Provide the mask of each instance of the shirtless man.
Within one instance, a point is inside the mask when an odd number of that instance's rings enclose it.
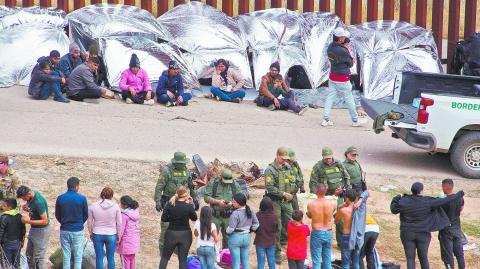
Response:
[[[339,209],[335,217],[335,223],[343,222],[343,229],[341,232],[342,234],[341,251],[342,269],[350,269],[350,262],[352,258],[353,269],[359,269],[359,256],[357,252],[349,250],[349,244],[352,222],[353,212],[355,207],[356,195],[355,191],[352,189],[348,189],[345,194],[345,203]]]
[[[312,230],[310,244],[312,260],[313,260],[313,269],[321,269],[321,259],[323,263],[322,269],[331,268],[332,231],[331,233],[333,222],[333,214],[336,207],[334,203],[324,199],[328,188],[322,183],[318,183],[316,191],[317,199],[309,203],[307,207],[307,216],[312,219]]]

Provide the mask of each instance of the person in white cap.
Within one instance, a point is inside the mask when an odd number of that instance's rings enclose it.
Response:
[[[352,90],[352,85],[350,82],[350,69],[356,61],[352,56],[345,42],[349,35],[347,31],[340,27],[333,30],[333,41],[328,47],[327,52],[331,67],[329,78],[329,86],[324,109],[322,127],[333,126],[333,122],[329,118],[331,109],[338,94],[342,96],[345,101],[351,117],[352,122],[352,126],[357,127],[367,122],[365,118],[359,118],[357,113]]]

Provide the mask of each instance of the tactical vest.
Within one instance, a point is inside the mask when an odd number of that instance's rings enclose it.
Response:
[[[6,176],[2,178],[0,178],[0,200],[2,199],[11,198],[15,198],[16,192],[16,188],[19,187],[15,185],[18,183],[13,181],[15,180],[13,176],[15,172],[13,169],[9,169],[9,170]]]
[[[344,164],[344,166],[350,176],[350,183],[356,185],[361,184],[362,176],[362,171],[360,166],[356,160],[354,163],[351,163],[347,161],[345,161]]]
[[[295,183],[296,183],[296,177],[294,173],[292,168],[288,169],[283,168],[285,169],[279,170],[278,171],[278,187],[279,191],[288,193],[292,194],[296,193],[297,187]]]
[[[341,170],[339,166],[335,163],[334,162],[333,166],[323,166],[324,173],[327,179],[327,185],[329,190],[334,190],[340,187],[342,187],[343,179],[343,175]]]
[[[165,187],[163,192],[163,196],[168,196],[166,197],[170,198],[175,194],[176,190],[179,186],[184,186],[188,187],[189,179],[189,173],[187,169],[181,170],[177,170],[173,168],[169,168],[169,176],[166,180]]]
[[[224,184],[221,186],[223,187],[223,185],[229,185],[229,186],[224,187],[222,192],[218,194],[218,189],[221,184],[220,179],[216,179],[213,183],[212,189],[212,193],[211,197],[215,199],[223,200],[227,202],[229,202],[233,200],[233,195],[237,193],[238,192],[237,187],[235,184],[235,181],[229,184]],[[231,210],[231,208],[221,208],[221,207],[217,205],[213,205],[212,208],[216,211],[222,211]],[[230,188],[230,191],[226,191],[229,190]]]

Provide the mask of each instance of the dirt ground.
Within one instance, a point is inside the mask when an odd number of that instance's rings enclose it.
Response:
[[[160,231],[160,214],[155,211],[153,199],[156,178],[161,163],[148,161],[87,158],[83,159],[48,156],[31,156],[20,155],[12,157],[16,162],[15,167],[22,183],[39,190],[44,194],[48,201],[50,215],[54,216],[54,204],[57,196],[66,190],[66,179],[71,176],[77,176],[82,180],[80,192],[86,195],[90,204],[97,199],[102,188],[106,186],[114,187],[116,201],[123,195],[130,195],[140,203],[141,217],[141,249],[137,259],[138,268],[145,269],[157,268],[159,260],[158,247],[158,238]],[[426,194],[436,196],[440,193],[440,178],[425,177],[421,176],[411,177],[383,174],[369,174],[367,179],[371,192],[371,198],[368,203],[368,209],[381,227],[381,234],[377,244],[382,261],[390,261],[402,264],[405,269],[405,260],[399,236],[399,217],[389,212],[389,205],[391,198],[397,194],[409,189],[412,182],[419,180],[426,184]],[[458,180],[456,184],[456,189],[462,189],[466,191],[465,206],[462,219],[463,224],[468,226],[467,234],[470,242],[480,245],[480,207],[475,206],[480,200],[480,181],[470,180]],[[433,233],[429,253],[431,268],[442,268],[437,234]],[[480,251],[478,247],[473,250],[466,251],[467,268],[480,268]],[[256,211],[264,190],[251,185],[250,191],[251,197],[249,203]],[[49,248],[49,254],[59,247],[59,225],[56,220],[52,220],[54,227]],[[385,192],[380,191],[381,187],[388,185],[398,186],[396,190]],[[256,258],[253,245],[251,251],[252,268],[256,268]],[[171,261],[169,268],[179,268],[175,255]],[[310,171],[305,168],[304,175],[309,175]],[[280,268],[286,268],[286,260]],[[192,246],[191,253],[195,251]],[[262,182],[256,184],[261,186]],[[305,222],[310,223],[306,218]]]

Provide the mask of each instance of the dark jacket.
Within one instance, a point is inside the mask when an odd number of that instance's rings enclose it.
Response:
[[[342,45],[335,42],[333,42],[328,46],[327,53],[331,66],[331,73],[341,75],[350,75],[350,69],[353,65],[353,59],[348,49]]]
[[[175,77],[169,77],[168,72],[168,70],[164,70],[159,78],[159,79],[156,90],[156,95],[159,96],[163,94],[167,94],[167,90],[171,92],[177,97],[183,94],[184,92],[183,79],[179,72]]]
[[[86,64],[82,64],[76,68],[71,74],[68,80],[68,84],[67,95],[72,96],[77,95],[80,91],[88,89],[100,91],[100,87],[96,83],[94,74],[92,72]]]
[[[84,63],[84,59],[81,57],[79,58],[75,64],[73,62],[71,58],[69,53],[67,53],[67,54],[61,57],[59,64],[59,70],[63,73],[66,78],[68,78],[75,68],[79,66]]]
[[[111,86],[108,80],[107,76],[107,72],[106,67],[104,63],[103,57],[99,56],[96,56],[99,58],[100,62],[99,66],[98,67],[96,77],[96,82],[100,87],[103,81],[104,86],[110,88]]]
[[[60,230],[64,231],[75,232],[82,231],[84,228],[84,224],[88,218],[88,206],[86,197],[80,194],[74,190],[68,190],[67,192],[59,196],[56,201],[55,208],[55,216],[61,225]]]
[[[259,211],[261,212],[256,213],[257,218],[259,222],[259,228],[255,231],[256,235],[254,241],[254,245],[262,247],[270,247],[276,244],[276,234],[279,228],[278,221],[277,217],[273,211],[269,212],[263,212]]]
[[[25,225],[21,221],[22,215],[16,210],[9,210],[11,211],[4,212],[4,214],[0,216],[0,244],[4,244],[10,241],[17,241],[15,240],[23,241],[26,231]]]
[[[449,220],[441,206],[452,201],[461,198],[465,194],[461,191],[453,195],[443,198],[435,198],[426,196],[412,195],[405,195],[402,197],[399,195],[393,198],[390,207],[392,213],[396,214],[400,213],[400,230],[406,232],[431,232],[441,230],[450,225]]]
[[[34,98],[38,99],[40,94],[41,87],[46,83],[52,83],[50,82],[60,83],[61,81],[61,77],[52,74],[48,74],[41,70],[40,70],[38,65],[36,66],[35,66],[32,72],[28,90],[28,94]]]

